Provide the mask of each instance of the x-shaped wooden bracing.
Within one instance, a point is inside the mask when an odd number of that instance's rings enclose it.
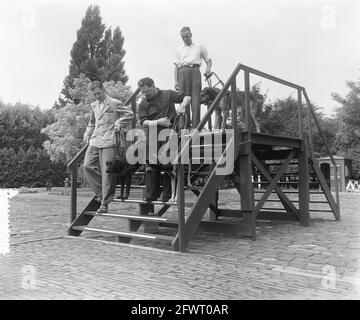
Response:
[[[252,161],[268,181],[270,183],[262,196],[256,206],[254,210],[255,217],[258,215],[261,209],[270,195],[273,189],[275,190],[278,196],[284,207],[288,211],[292,211],[298,218],[299,216],[298,209],[294,206],[287,196],[285,195],[281,189],[277,184],[284,173],[287,169],[291,161],[294,157],[297,151],[292,150],[281,167],[280,167],[278,172],[273,179],[268,172],[257,158],[253,152],[251,154],[251,159]]]

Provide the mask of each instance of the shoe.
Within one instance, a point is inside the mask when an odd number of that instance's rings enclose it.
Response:
[[[95,196],[94,200],[97,202],[101,203],[102,197],[100,196]]]
[[[108,206],[106,205],[101,205],[101,206],[97,211],[98,214],[107,213],[108,211]]]

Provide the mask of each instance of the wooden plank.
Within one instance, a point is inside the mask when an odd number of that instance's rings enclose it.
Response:
[[[169,242],[172,241],[173,237],[169,236],[162,235],[156,234],[149,234],[137,232],[130,232],[118,231],[88,227],[84,226],[77,226],[73,228],[80,231],[88,231],[102,233],[120,236],[123,237],[136,238],[140,239],[155,240],[164,240]]]
[[[299,168],[298,172],[299,176],[299,182],[298,186],[299,196],[299,218],[301,226],[309,226],[310,224],[309,201],[310,203],[309,184],[308,153],[308,149],[304,140],[303,145],[298,154],[299,162]]]
[[[256,217],[254,213],[254,190],[253,186],[251,182],[252,169],[251,160],[250,149],[248,154],[239,154],[240,168],[240,196],[241,210],[243,213],[243,218],[248,226],[249,228],[249,233],[254,241],[256,238]],[[251,137],[250,132],[249,135]]]
[[[264,211],[260,211],[256,219],[259,220],[265,220],[284,221],[298,221],[299,219],[294,213],[288,212],[284,212]]]
[[[277,159],[275,160],[282,159],[286,159],[292,150],[293,149],[281,150],[274,150],[260,151],[256,150],[256,147],[255,147],[253,152],[259,160],[272,160]],[[275,165],[278,163],[269,163],[269,165]]]
[[[71,224],[68,230],[68,234],[72,236],[78,236],[81,234],[81,230],[77,230],[73,228],[80,225],[88,225],[93,218],[94,216],[86,214],[86,212],[96,211],[100,206],[100,202],[94,200],[97,197],[93,197],[93,198],[86,207],[77,217]]]
[[[246,66],[242,64],[239,64],[241,69],[245,70],[251,73],[256,75],[273,81],[296,89],[304,89],[304,87],[298,85],[282,79],[263,72],[250,67]]]
[[[298,89],[298,114],[299,132],[299,138],[302,139],[303,135],[302,115],[302,90],[300,89]]]
[[[220,211],[217,206],[214,205],[213,201],[211,201],[209,205],[209,209],[217,216],[219,216],[220,212]],[[192,192],[198,197],[199,197],[202,189],[201,190],[195,189],[191,189]],[[218,194],[218,191],[215,193]]]
[[[245,100],[245,130],[249,132],[251,132],[251,123],[250,104],[250,79],[249,72],[248,70],[244,70],[244,80]]]
[[[293,158],[295,154],[295,150],[293,150],[285,161],[282,167],[280,167],[278,172],[273,179],[267,188],[265,192],[260,200],[257,204],[254,210],[255,218],[266,201],[266,200],[269,196],[279,180],[282,175],[286,170],[290,162]]]
[[[192,236],[195,232],[206,211],[209,206],[211,201],[214,197],[216,192],[226,176],[217,174],[216,170],[225,159],[226,152],[229,152],[229,148],[233,146],[233,136],[229,142],[229,143],[221,157],[209,177],[197,200],[191,210],[189,215],[186,220],[184,228],[183,238],[182,241],[183,249],[185,249],[190,241]],[[179,244],[179,231],[172,243],[173,248],[177,248]]]
[[[184,235],[185,215],[185,203],[184,180],[184,166],[185,165],[181,164],[178,167],[177,195],[178,213],[178,234],[179,240],[176,245],[175,243],[172,243],[173,250],[177,250],[181,252],[183,252],[184,251],[186,247],[184,239]]]
[[[298,215],[298,210],[284,193],[278,185],[275,185],[274,189],[283,205],[287,210],[292,212],[296,215]],[[271,176],[263,166],[256,156],[252,153],[252,160],[256,166],[268,181],[271,182],[273,178]],[[288,158],[290,155],[289,153]],[[261,200],[260,198],[259,201]]]
[[[320,169],[320,167],[316,159],[311,159],[310,163],[318,179],[324,194],[328,202],[336,220],[338,220],[337,207],[337,205],[333,197],[324,177]]]
[[[279,146],[295,148],[299,149],[301,144],[301,140],[297,138],[286,137],[280,136],[274,136],[257,133],[253,132],[255,133],[252,133],[252,141],[251,139],[252,144],[264,145],[275,146]]]
[[[77,170],[78,170],[77,166],[72,166],[71,169],[71,185],[70,204],[70,225],[74,222],[76,218],[77,208]]]

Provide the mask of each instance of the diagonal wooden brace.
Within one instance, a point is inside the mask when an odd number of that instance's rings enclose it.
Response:
[[[286,196],[278,185],[275,185],[274,189],[279,197],[280,200],[287,211],[292,211],[297,217],[299,216],[298,211],[298,210],[292,203],[287,196]],[[252,161],[264,176],[268,181],[270,184],[272,180],[272,179],[271,175],[270,175],[257,158],[253,152],[252,151],[251,158],[252,156]]]
[[[257,204],[254,210],[254,215],[257,216],[261,209],[264,204],[271,193],[272,190],[277,186],[277,182],[279,181],[281,176],[283,175],[287,168],[288,168],[289,164],[294,157],[296,152],[295,150],[292,150],[288,157],[286,159],[282,166],[280,168],[278,172],[275,176],[271,181],[265,192]]]

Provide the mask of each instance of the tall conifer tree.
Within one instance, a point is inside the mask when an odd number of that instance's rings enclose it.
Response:
[[[126,52],[123,48],[124,38],[119,27],[116,27],[112,33],[111,27],[106,28],[105,24],[102,23],[102,19],[100,15],[100,7],[96,6],[89,6],[83,19],[81,24],[81,28],[77,31],[77,39],[73,45],[70,55],[71,57],[69,68],[69,73],[65,78],[62,91],[58,101],[54,105],[55,108],[63,107],[68,102],[72,101],[76,104],[80,102],[76,98],[72,97],[70,89],[74,89],[74,79],[83,74],[91,80],[112,81],[116,82],[121,81],[124,85],[129,80],[124,69],[124,63],[123,59]]]

